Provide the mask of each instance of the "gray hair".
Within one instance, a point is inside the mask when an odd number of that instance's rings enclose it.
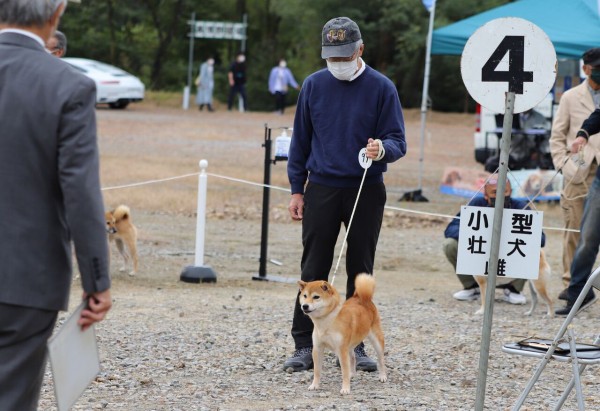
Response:
[[[50,19],[52,15],[62,3],[66,8],[67,0],[1,0],[0,13],[0,23],[11,26],[30,27],[35,26],[39,27],[44,25]]]
[[[64,54],[66,54],[67,48],[67,39],[65,35],[65,34],[58,30],[56,30],[53,37],[57,40],[56,48],[62,50]]]

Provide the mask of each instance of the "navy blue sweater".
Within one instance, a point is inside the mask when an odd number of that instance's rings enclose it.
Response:
[[[449,224],[445,230],[444,233],[445,238],[453,238],[457,240],[459,239],[460,218],[454,218]],[[529,210],[529,207],[527,207],[527,202],[511,198],[510,203],[510,209],[516,209],[520,210],[524,209]],[[468,203],[469,206],[486,207],[490,207],[487,201],[484,197],[477,197]],[[545,247],[545,235],[542,230],[541,247]],[[460,210],[459,212],[456,217],[460,217]]]
[[[358,159],[359,151],[366,146],[369,138],[380,139],[385,149],[385,157],[379,161],[374,161],[367,173],[365,185],[383,181],[382,173],[387,170],[387,163],[393,162],[405,155],[406,147],[404,121],[399,98],[395,86],[389,79],[366,65],[364,72],[353,81],[339,81],[327,69],[323,69],[309,76],[304,82],[299,97],[296,111],[287,167],[292,193],[304,193],[304,187],[307,180],[330,187],[342,188],[359,186],[364,170],[360,165]]]

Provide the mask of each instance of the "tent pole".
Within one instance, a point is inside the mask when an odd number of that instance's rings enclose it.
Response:
[[[431,7],[430,14],[426,47],[425,67],[422,97],[421,113],[420,147],[418,177],[418,188],[414,191],[405,193],[398,201],[403,201],[426,202],[429,200],[422,195],[424,159],[424,146],[426,125],[427,107],[430,69],[432,34],[435,15],[436,0],[434,0]]]

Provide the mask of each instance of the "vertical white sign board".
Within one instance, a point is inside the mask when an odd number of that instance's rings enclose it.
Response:
[[[503,212],[503,222],[500,240],[498,272],[498,277],[537,279],[539,271],[539,261],[541,242],[543,213],[538,211],[506,209]],[[482,275],[489,275],[488,262],[489,264],[494,209],[490,207],[482,207],[462,206],[461,211],[457,265],[456,270],[457,274]]]

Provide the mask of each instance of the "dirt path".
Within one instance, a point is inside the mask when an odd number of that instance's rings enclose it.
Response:
[[[140,233],[140,273],[133,278],[119,272],[117,261],[113,261],[114,307],[109,319],[97,328],[104,371],[74,409],[173,410],[269,410],[273,409],[424,410],[471,410],[474,405],[481,317],[473,315],[479,304],[459,302],[450,297],[460,285],[440,250],[446,218],[419,215],[400,210],[386,210],[375,266],[377,281],[376,301],[382,314],[390,381],[382,385],[373,374],[360,373],[352,383],[352,395],[339,397],[339,371],[329,357],[321,391],[307,392],[312,372],[287,374],[281,370],[282,361],[291,353],[293,344],[289,332],[296,287],[292,284],[252,281],[259,268],[262,198],[262,188],[209,175],[205,260],[218,274],[217,284],[183,284],[178,278],[182,268],[193,263],[197,178],[193,176],[156,184],[104,191],[107,207],[122,203],[129,204]],[[208,173],[262,183],[264,126],[291,126],[293,114],[198,112],[140,104],[123,111],[98,109],[103,187],[108,187],[197,173],[199,159],[209,159]],[[425,147],[424,193],[429,203],[397,203],[399,195],[418,186],[419,115],[415,110],[406,113],[409,154],[391,167],[386,176],[389,206],[453,215],[466,200],[441,194],[437,189],[445,166],[481,167],[473,161],[472,116],[431,113]],[[532,317],[523,317],[526,307],[496,304],[486,404],[490,410],[510,409],[536,363],[500,352],[501,343],[514,340],[514,335],[552,336],[561,320],[544,318],[541,305]],[[281,264],[268,263],[268,274],[298,279],[301,250],[299,225],[289,221],[286,210],[289,194],[272,189],[271,198],[268,258]],[[548,409],[557,391],[566,381],[570,369],[562,364],[551,366],[542,386],[534,392],[528,410]],[[548,230],[547,255],[554,271],[550,287],[553,296],[559,293],[561,232]],[[560,227],[561,217],[559,207],[540,203],[546,227]],[[597,389],[598,377],[585,375],[588,409],[600,409],[600,399],[592,395]],[[53,409],[52,379],[48,373],[40,409]],[[272,184],[287,188],[284,163],[272,167]],[[594,323],[598,308],[593,307],[579,318]],[[335,285],[342,288],[345,280],[343,262]],[[81,291],[74,285],[72,306]],[[593,334],[579,331],[588,340]],[[573,399],[568,409],[576,408]]]

